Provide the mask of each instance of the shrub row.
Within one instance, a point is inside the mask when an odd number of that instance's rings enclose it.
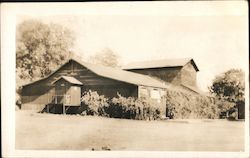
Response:
[[[216,99],[212,97],[209,97],[201,95],[196,95],[189,93],[185,91],[177,90],[179,91],[175,91],[171,90],[173,91],[167,91],[166,96],[166,103],[167,109],[173,113],[174,117],[174,118],[183,119],[215,119],[219,118],[220,113],[225,110],[225,106],[232,107],[232,103],[230,103],[226,101]]]
[[[152,100],[144,98],[144,99],[140,98],[138,99],[131,97],[126,98],[118,94],[118,97],[117,97],[110,99],[106,98],[102,95],[100,95],[96,92],[92,92],[91,90],[89,91],[84,93],[82,97],[82,106],[86,107],[84,112],[81,113],[84,115],[96,115],[114,118],[136,119],[137,120],[153,120],[160,119],[163,114],[159,104],[156,102]]]
[[[107,108],[107,111],[110,117],[121,118],[133,119],[142,120],[155,120],[160,119],[163,114],[161,109],[161,105],[155,101],[152,100],[147,98],[142,98],[136,99],[131,97],[125,98],[118,94],[118,96],[117,98],[113,98],[112,100],[109,108]]]
[[[229,107],[234,106],[226,102],[221,100],[217,100],[211,97],[204,96],[200,95],[196,95],[180,90],[168,90],[166,93],[166,105],[162,106],[158,103],[148,98],[136,98],[130,97],[126,98],[118,94],[118,97],[110,99],[98,94],[97,92],[89,91],[84,93],[82,97],[82,108],[85,109],[82,113],[84,115],[96,115],[114,118],[121,118],[141,120],[154,120],[162,118],[167,112],[167,115],[173,118],[182,119],[214,119],[219,118],[221,112],[225,110],[225,106],[227,103]],[[171,115],[169,115],[170,111]]]

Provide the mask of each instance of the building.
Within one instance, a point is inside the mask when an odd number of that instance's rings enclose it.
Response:
[[[193,59],[189,58],[185,58],[181,59],[169,59],[159,60],[149,61],[139,62],[129,63],[121,69],[125,70],[150,76],[158,79],[163,81],[177,86],[181,86],[182,88],[194,93],[200,94],[202,93],[197,87],[196,81],[197,73],[199,70]]]
[[[48,108],[49,111],[49,105],[55,104],[59,105],[63,107],[63,112],[67,111],[70,106],[80,106],[80,98],[82,93],[89,90],[96,91],[101,95],[105,95],[107,97],[116,97],[118,93],[125,97],[139,97],[142,95],[146,95],[155,99],[160,102],[162,106],[166,106],[162,96],[164,95],[166,91],[169,86],[168,83],[162,81],[149,76],[116,68],[90,64],[79,60],[75,58],[72,58],[48,76],[44,78],[28,84],[23,85],[21,94],[22,104],[22,109],[26,109],[41,110]]]

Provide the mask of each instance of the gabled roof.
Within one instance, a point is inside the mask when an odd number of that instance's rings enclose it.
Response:
[[[91,64],[75,58],[72,58],[69,60],[52,73],[46,77],[44,78],[22,86],[25,86],[30,85],[42,80],[48,78],[59,70],[60,70],[61,67],[71,61],[74,61],[85,67],[91,71],[99,76],[115,80],[131,84],[138,85],[154,87],[163,88],[168,88],[168,84],[157,79],[153,78],[149,76],[136,73],[123,70],[119,68],[107,67],[107,66]]]
[[[93,64],[87,63],[77,59],[72,59],[72,60],[77,62],[83,66],[87,68],[96,74],[103,77],[115,80],[120,81],[131,84],[138,85],[148,86],[153,87],[164,88],[168,88],[168,84],[157,79],[153,78],[149,76],[136,73],[123,70],[119,68],[115,68],[106,66]]]
[[[75,78],[74,77],[66,76],[62,76],[60,77],[51,84],[53,84],[60,80],[61,79],[63,79],[72,84],[81,85],[83,85],[82,82],[81,82]]]
[[[155,60],[149,61],[133,62],[128,64],[121,68],[125,70],[140,69],[146,69],[155,68],[172,67],[181,67],[185,66],[188,62],[192,62],[191,63],[194,67],[196,71],[200,71],[199,70],[197,66],[192,58],[181,58],[177,59],[171,59]]]

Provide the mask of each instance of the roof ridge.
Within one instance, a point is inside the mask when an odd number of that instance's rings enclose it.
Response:
[[[140,61],[127,63],[127,64],[122,66],[122,69],[126,70],[135,69],[148,69],[152,68],[169,67],[182,67],[187,64],[187,63],[191,61],[191,62],[194,67],[196,71],[200,71],[199,70],[197,66],[194,61],[194,59],[190,57],[185,57],[187,58],[182,58],[162,59],[154,60]]]
[[[184,61],[184,59],[189,60],[194,59],[191,57],[187,57],[183,58],[170,58],[158,59],[148,60],[134,61],[129,63],[140,62],[147,62],[158,61],[171,60],[179,60],[183,59]]]

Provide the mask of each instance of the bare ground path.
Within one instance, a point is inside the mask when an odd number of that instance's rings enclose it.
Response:
[[[48,150],[52,149],[63,150],[102,150],[102,148],[107,148],[113,150],[142,150],[165,151],[244,151],[244,122],[236,122],[224,120],[195,120],[153,121],[143,121],[131,120],[115,119],[99,117],[68,115],[40,114],[28,111],[16,111],[16,149],[44,149]]]

